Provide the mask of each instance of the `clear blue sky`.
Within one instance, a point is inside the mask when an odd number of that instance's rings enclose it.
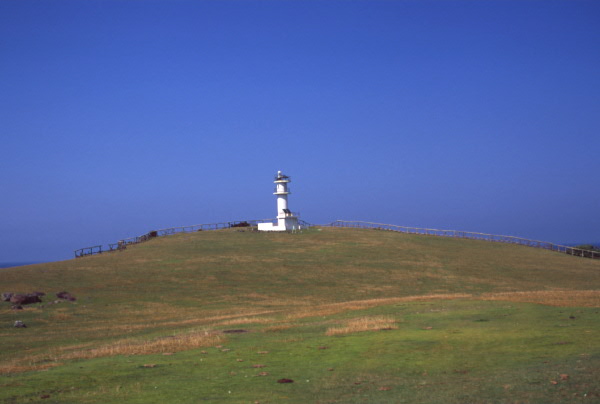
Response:
[[[286,1],[2,0],[0,8],[0,261],[39,261],[69,259],[76,248],[112,242],[160,228],[233,220],[269,218],[277,214],[272,179],[278,169],[292,177],[290,207],[311,223],[326,223],[337,219],[377,221],[401,225],[453,229],[512,235],[561,243],[600,242],[600,1],[451,1]]]

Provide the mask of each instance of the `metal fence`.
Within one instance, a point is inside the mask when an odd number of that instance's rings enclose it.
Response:
[[[471,239],[522,245],[536,248],[540,248],[586,258],[600,259],[600,252],[581,249],[574,247],[566,246],[544,241],[534,240],[511,236],[497,235],[483,233],[452,230],[447,230],[411,227],[372,222],[338,220],[322,226],[331,227],[346,227],[393,231],[411,234]],[[235,228],[248,228],[255,230],[259,223],[274,222],[273,219],[235,221],[176,227],[152,231],[142,235],[121,240],[116,243],[112,243],[105,246],[99,245],[81,248],[74,251],[76,258],[126,249],[127,245],[140,243],[155,238],[174,234]],[[308,228],[314,225],[303,220],[298,221],[303,228]]]
[[[100,254],[106,252],[118,251],[126,249],[127,245],[136,244],[147,241],[153,238],[171,235],[181,233],[186,233],[234,228],[241,228],[239,229],[249,228],[255,231],[259,223],[273,222],[273,219],[263,219],[259,220],[254,220],[234,221],[187,226],[175,227],[151,231],[140,236],[120,240],[116,243],[110,243],[105,246],[99,245],[81,248],[74,251],[75,257],[77,258],[90,255]],[[299,220],[300,226],[307,228],[311,226],[307,221]]]
[[[106,252],[124,250],[127,245],[136,244],[146,241],[156,237],[171,235],[181,233],[185,233],[233,228],[256,227],[258,223],[269,220],[248,220],[246,221],[234,221],[187,226],[175,227],[151,231],[145,234],[139,236],[123,239],[105,246],[101,245],[81,248],[74,251],[75,257],[77,258],[89,255],[99,254]]]
[[[400,226],[388,224],[360,221],[349,221],[337,220],[325,226],[334,227],[343,227],[362,228],[393,231],[411,234],[416,234],[447,237],[451,237],[472,239],[506,243],[523,245],[531,247],[540,248],[564,253],[585,258],[600,259],[600,252],[580,249],[575,247],[565,246],[543,241],[527,239],[518,237],[452,230],[446,230],[422,228]]]

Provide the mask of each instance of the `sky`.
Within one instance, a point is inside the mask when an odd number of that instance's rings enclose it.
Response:
[[[371,221],[407,226],[461,230],[522,237],[558,243],[600,243],[600,1],[456,0],[200,1],[170,0],[0,0],[0,262],[72,260],[74,249],[108,243],[162,228],[237,220],[264,219],[276,217],[273,177],[279,169],[292,178],[289,207],[309,223],[324,224],[338,219]]]

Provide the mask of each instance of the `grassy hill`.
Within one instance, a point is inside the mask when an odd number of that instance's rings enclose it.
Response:
[[[0,388],[1,402],[186,402],[293,403],[320,402],[575,402],[600,399],[600,273],[600,262],[526,247],[481,241],[422,236],[363,229],[314,228],[300,234],[260,233],[232,229],[182,234],[154,239],[121,251],[66,261],[0,270],[1,292],[47,292],[44,303],[28,306],[22,311],[11,310],[7,302],[0,305]],[[78,301],[55,303],[54,293],[65,290],[76,296]],[[14,320],[22,320],[28,328],[12,328]],[[295,383],[276,383],[281,378],[293,379]]]

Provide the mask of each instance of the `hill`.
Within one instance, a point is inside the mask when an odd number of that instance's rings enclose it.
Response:
[[[506,351],[517,351],[513,333],[546,339],[548,344],[567,342],[555,362],[565,361],[575,373],[575,359],[587,354],[596,380],[600,347],[593,341],[600,327],[596,308],[600,306],[600,262],[532,248],[483,241],[433,237],[363,229],[314,228],[298,234],[249,232],[234,229],[181,234],[158,238],[120,251],[60,262],[0,270],[0,282],[4,292],[47,292],[44,302],[13,311],[7,302],[0,309],[2,349],[0,370],[4,375],[5,402],[56,399],[60,402],[158,402],[162,396],[133,381],[146,363],[127,368],[131,356],[159,362],[177,352],[182,378],[189,360],[195,364],[208,347],[237,343],[239,352],[250,351],[256,356],[262,345],[289,359],[285,363],[278,357],[279,369],[313,369],[322,359],[297,351],[306,344],[330,346],[343,340],[344,350],[327,359],[343,367],[343,377],[334,370],[318,377],[326,381],[299,392],[297,383],[289,390],[287,402],[333,402],[360,402],[382,392],[400,388],[387,366],[388,347],[408,337],[425,356],[406,362],[413,378],[421,378],[426,357],[436,353],[444,358],[427,366],[438,371],[438,389],[447,402],[465,400],[464,392],[445,386],[448,373],[465,377],[456,351],[448,358],[439,344],[444,338],[414,333],[432,326],[463,331],[444,335],[457,347],[472,353],[474,362],[484,352],[467,350],[470,341],[499,344],[500,335],[511,341],[492,357],[506,361],[506,380],[521,377],[522,358],[506,359]],[[202,393],[215,402],[251,402],[249,397],[262,397],[261,402],[280,402],[265,386],[231,396],[222,385],[240,386],[230,375],[207,382]],[[385,380],[384,385],[357,394],[348,380],[368,379],[372,373]],[[556,327],[564,322],[571,327],[565,308],[586,319],[577,322],[581,336],[571,335],[573,328]],[[535,384],[524,396],[547,401],[551,392]],[[76,303],[56,300],[52,294],[65,290],[77,297]],[[416,387],[404,386],[407,397],[428,403]],[[460,382],[477,387],[478,394],[497,387],[473,380]],[[211,370],[246,366],[240,362],[225,365],[219,357]],[[578,383],[593,394],[600,389],[589,380]],[[89,368],[84,374],[94,382],[82,383],[76,368]],[[164,383],[164,373],[156,372],[148,383]],[[521,351],[530,350],[532,355],[549,355],[520,343]],[[350,365],[353,355],[360,355],[366,366]],[[360,334],[360,330],[390,329],[389,333]],[[121,384],[105,367],[123,372]],[[190,382],[176,382],[177,390],[191,390]],[[27,329],[12,328],[15,319],[25,322]],[[493,397],[514,397],[508,388]],[[49,392],[60,376],[64,386]],[[497,368],[484,365],[485,372],[499,372]],[[381,346],[373,353],[363,344]],[[318,350],[323,358],[334,351]],[[70,377],[80,381],[63,382]]]

